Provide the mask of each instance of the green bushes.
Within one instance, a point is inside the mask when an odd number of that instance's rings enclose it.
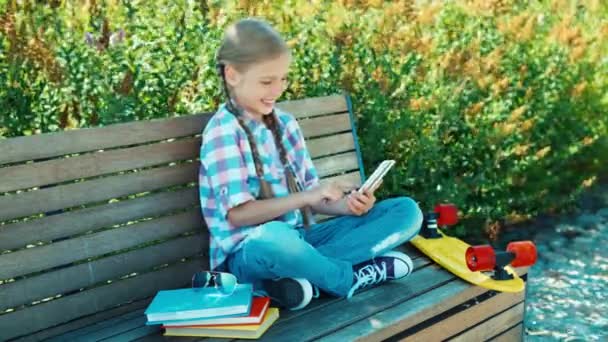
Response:
[[[606,172],[608,110],[607,6],[593,0],[576,2],[472,1],[431,2],[415,6],[412,1],[318,1],[290,0],[285,2],[163,1],[150,2],[118,1],[90,1],[83,7],[80,1],[51,2],[46,5],[2,0],[0,20],[0,136],[8,137],[214,110],[222,100],[215,73],[213,58],[225,25],[246,15],[263,16],[273,23],[293,46],[294,59],[287,98],[323,95],[346,90],[353,95],[362,150],[368,172],[385,157],[398,160],[398,167],[391,172],[381,190],[382,196],[404,194],[414,196],[427,211],[439,200],[458,203],[469,229],[497,229],[501,224],[526,219],[538,213],[567,208],[581,189],[591,185],[599,174]]]

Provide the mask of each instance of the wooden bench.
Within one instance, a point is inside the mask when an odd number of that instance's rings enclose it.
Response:
[[[208,268],[208,235],[199,208],[197,181],[200,134],[211,113],[159,120],[125,123],[106,127],[0,140],[0,340],[115,341],[136,340],[174,340],[162,336],[158,326],[146,326],[143,312],[152,296],[160,290],[187,286],[193,271]],[[473,341],[490,339],[517,340],[521,339],[524,294],[499,294],[466,284],[434,264],[407,245],[401,247],[414,259],[416,270],[410,277],[359,293],[350,301],[328,297],[315,300],[305,310],[281,313],[281,319],[263,336],[264,340],[298,341],[303,340],[346,341],[358,339],[379,340],[387,338],[432,341],[446,339]],[[344,178],[358,183],[364,177],[350,101],[347,96],[336,95],[285,102],[278,105],[297,117],[307,139],[307,143],[323,181]],[[182,340],[200,340],[195,338],[178,338]]]

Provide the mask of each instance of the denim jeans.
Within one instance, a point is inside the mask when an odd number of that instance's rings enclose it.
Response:
[[[419,232],[422,222],[422,213],[415,201],[406,197],[398,197],[377,202],[367,214],[360,216],[343,216],[313,225],[308,229],[294,229],[282,221],[271,221],[261,225],[244,240],[240,248],[228,257],[227,264],[228,268],[238,279],[240,283],[253,283],[257,293],[264,294],[260,281],[266,279],[274,279],[286,277],[305,278],[322,290],[333,295],[341,297],[346,296],[352,285],[353,279],[353,271],[352,266],[380,255],[411,239]]]

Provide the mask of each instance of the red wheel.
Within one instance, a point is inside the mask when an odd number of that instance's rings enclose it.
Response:
[[[452,204],[440,204],[435,206],[435,212],[439,215],[437,220],[438,226],[448,226],[455,225],[458,221],[458,210],[456,206]]]
[[[485,271],[492,270],[496,263],[496,256],[493,248],[489,245],[481,245],[479,246],[472,246],[467,249],[465,256],[466,261],[468,268],[472,271]]]
[[[532,241],[518,241],[516,242],[512,242],[508,244],[506,250],[515,254],[515,257],[511,264],[514,267],[527,266],[531,266],[536,262],[537,256],[537,251],[535,245]]]

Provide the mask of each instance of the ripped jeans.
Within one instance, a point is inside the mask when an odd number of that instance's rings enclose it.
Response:
[[[237,276],[240,283],[252,283],[257,292],[263,294],[261,280],[287,277],[304,278],[326,292],[339,297],[346,296],[352,285],[353,279],[352,266],[384,253],[411,239],[419,232],[423,219],[421,211],[415,201],[406,197],[398,197],[377,202],[369,212],[362,216],[343,216],[313,225],[308,229],[294,229],[282,221],[272,221],[261,225],[245,239],[240,248],[228,257],[227,262],[228,269]]]

